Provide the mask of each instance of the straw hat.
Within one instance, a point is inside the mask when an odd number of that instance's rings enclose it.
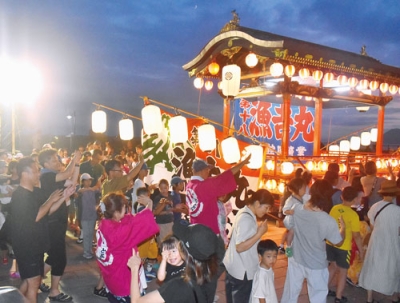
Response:
[[[391,194],[400,194],[400,188],[396,186],[396,181],[392,180],[387,180],[383,182],[382,182],[380,190],[378,190],[378,193]]]

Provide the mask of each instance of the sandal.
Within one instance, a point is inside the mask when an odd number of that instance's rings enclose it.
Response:
[[[39,288],[42,292],[46,293],[50,292],[50,287],[44,283],[41,283],[39,287]]]
[[[72,297],[63,293],[61,293],[56,296],[48,296],[48,297],[50,301],[63,302],[70,302],[74,299]]]

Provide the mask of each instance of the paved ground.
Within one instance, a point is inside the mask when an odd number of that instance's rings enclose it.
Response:
[[[75,243],[76,238],[68,231],[66,239],[67,243],[68,264],[64,275],[61,284],[62,291],[72,296],[75,303],[96,303],[107,302],[107,299],[99,298],[93,295],[93,289],[97,282],[99,276],[99,272],[95,260],[88,261],[82,257],[82,245]],[[274,269],[275,275],[275,283],[277,294],[279,299],[281,298],[286,274],[287,258],[283,255],[279,255],[277,264]],[[346,287],[345,294],[352,303],[366,302],[366,291],[347,285]],[[21,282],[17,279],[10,279],[8,271],[10,267],[10,265],[0,265],[0,286],[4,286],[9,285],[18,287]],[[284,229],[275,227],[271,222],[265,238],[270,238],[279,244]],[[224,274],[220,279],[217,291],[219,298],[218,303],[226,303],[225,297]],[[299,303],[309,302],[305,285],[298,301]],[[392,302],[380,294],[375,294],[375,299],[382,303]],[[49,302],[46,293],[40,293],[38,303]],[[156,283],[152,282],[149,287],[153,289],[157,287]],[[328,303],[333,302],[333,298],[328,298]],[[50,279],[46,278],[45,282],[49,285]]]

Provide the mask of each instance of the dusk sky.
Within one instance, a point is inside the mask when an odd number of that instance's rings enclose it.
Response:
[[[400,0],[358,0],[348,1],[298,0],[206,1],[179,0],[113,1],[96,0],[40,1],[0,0],[0,55],[15,58],[28,58],[41,70],[45,86],[35,105],[27,111],[19,110],[19,127],[22,132],[31,132],[39,129],[44,133],[65,135],[71,132],[71,123],[65,116],[76,112],[76,134],[88,134],[92,110],[96,110],[92,102],[100,103],[139,116],[143,104],[140,95],[196,113],[199,95],[187,73],[181,67],[194,58],[207,42],[219,33],[222,27],[232,18],[231,11],[235,8],[240,18],[240,25],[312,42],[356,53],[365,45],[368,54],[385,64],[400,67]],[[375,123],[378,109],[371,109],[365,113],[359,113],[352,109],[325,110],[323,120],[324,127],[323,138],[328,138],[330,122],[330,140]],[[221,122],[223,101],[215,89],[201,94],[200,115]],[[386,108],[385,131],[399,126],[400,98],[398,94]],[[117,134],[120,115],[109,113],[109,135]],[[140,123],[135,123],[135,134],[139,133]]]

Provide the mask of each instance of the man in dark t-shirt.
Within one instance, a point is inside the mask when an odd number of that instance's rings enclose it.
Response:
[[[14,251],[19,267],[22,282],[20,290],[25,297],[31,302],[37,302],[37,292],[43,275],[44,267],[44,253],[49,249],[49,240],[47,215],[55,212],[65,200],[64,195],[70,194],[74,191],[72,187],[65,191],[56,190],[47,197],[42,189],[38,188],[40,175],[37,163],[31,157],[27,157],[21,159],[17,165],[17,172],[20,179],[20,185],[13,194],[10,204],[11,237]]]
[[[46,273],[51,270],[51,286],[49,296],[50,299],[58,301],[68,302],[72,301],[72,297],[68,295],[61,293],[59,289],[59,283],[66,266],[66,255],[65,236],[68,224],[68,208],[70,201],[68,196],[58,209],[48,217],[50,245],[47,258],[45,261],[45,267],[44,272]],[[77,179],[79,174],[79,161],[81,156],[79,151],[76,151],[73,158],[68,165],[65,170],[61,170],[62,166],[57,156],[57,151],[54,149],[45,149],[40,152],[39,157],[39,161],[43,168],[41,172],[40,180],[41,186],[47,197],[56,189],[62,189],[68,186],[76,186]]]

